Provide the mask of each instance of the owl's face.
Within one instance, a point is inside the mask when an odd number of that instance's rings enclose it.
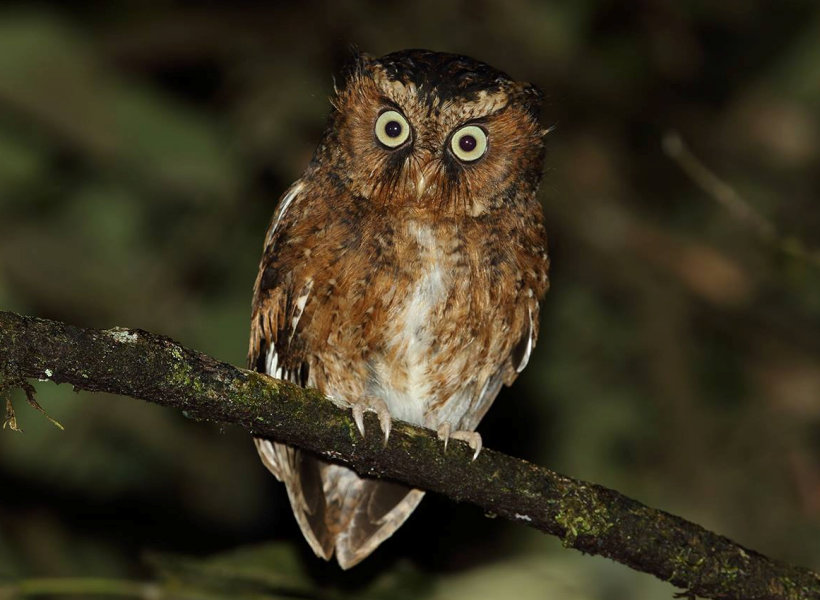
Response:
[[[417,211],[433,210],[455,215],[477,216],[524,196],[533,197],[541,177],[544,130],[538,122],[541,94],[533,85],[512,81],[508,76],[484,64],[462,56],[411,49],[376,59],[366,55],[358,56],[331,102],[335,108],[313,165],[333,163],[335,173],[344,173],[342,183],[357,197],[380,205]]]

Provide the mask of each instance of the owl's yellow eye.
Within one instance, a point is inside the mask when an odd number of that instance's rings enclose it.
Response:
[[[456,131],[451,138],[451,149],[454,155],[460,160],[464,162],[472,162],[477,160],[483,156],[487,150],[488,142],[487,135],[483,129],[475,125],[468,125]]]
[[[375,128],[375,134],[377,139],[380,143],[388,148],[397,148],[406,142],[410,136],[410,126],[406,119],[399,113],[393,110],[387,110],[379,115],[376,121]]]

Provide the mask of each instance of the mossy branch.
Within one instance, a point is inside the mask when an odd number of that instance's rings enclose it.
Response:
[[[396,421],[386,446],[374,415],[367,415],[366,426],[371,433],[361,438],[348,411],[318,393],[223,363],[163,337],[145,331],[121,329],[99,330],[79,328],[64,323],[0,312],[0,389],[21,385],[21,377],[46,379],[85,390],[116,393],[179,409],[193,419],[240,425],[250,433],[293,444],[353,468],[362,475],[389,478],[477,505],[484,510],[562,538],[564,545],[587,553],[605,556],[683,588],[685,595],[737,600],[820,598],[820,576],[806,569],[779,563],[681,518],[646,506],[605,487],[568,478],[542,467],[485,448],[474,463],[468,445],[452,441],[446,454],[433,432]]]

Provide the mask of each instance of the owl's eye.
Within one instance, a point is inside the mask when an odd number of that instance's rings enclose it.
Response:
[[[477,160],[485,154],[488,143],[487,135],[483,129],[475,125],[468,125],[458,130],[452,135],[450,144],[452,152],[457,158],[463,162],[472,162]]]
[[[410,136],[410,126],[406,119],[399,113],[393,110],[387,110],[379,115],[376,121],[375,128],[375,134],[378,141],[387,148],[397,148],[406,142]]]

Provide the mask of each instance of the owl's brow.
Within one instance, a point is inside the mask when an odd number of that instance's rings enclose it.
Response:
[[[470,124],[474,124],[485,125],[495,118],[509,109],[511,105],[507,104],[489,112],[472,117],[466,119],[457,126],[460,127]]]
[[[404,114],[404,111],[400,105],[388,97],[382,94],[378,95],[378,99],[382,105],[386,105],[397,110],[403,114]]]
[[[496,113],[492,113],[490,114],[472,118],[469,118],[459,122],[453,127],[452,131],[463,128],[468,125],[476,125],[485,126],[491,119]]]
[[[479,122],[485,122],[509,110],[510,106],[511,105],[506,104],[472,120],[474,121]]]

